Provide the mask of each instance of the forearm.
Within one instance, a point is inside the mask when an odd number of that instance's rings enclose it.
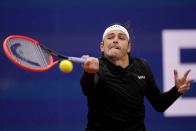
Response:
[[[150,101],[154,108],[159,112],[163,112],[177,100],[181,95],[177,90],[176,86],[175,88],[174,86],[172,89],[167,92],[160,94],[160,92],[158,96],[158,94],[156,95],[151,94],[154,95],[150,97]]]
[[[93,94],[95,86],[95,74],[88,73],[84,72],[80,80],[80,84],[84,95],[88,96]]]

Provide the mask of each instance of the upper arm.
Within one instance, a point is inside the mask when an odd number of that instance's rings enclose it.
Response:
[[[103,84],[103,74],[101,70],[99,70],[96,74],[92,74],[84,72],[80,80],[80,84],[84,95],[89,96],[93,94],[96,90],[97,87],[101,85],[102,82]]]

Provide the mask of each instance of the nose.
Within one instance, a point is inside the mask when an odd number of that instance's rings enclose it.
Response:
[[[118,42],[118,37],[115,37],[113,41],[114,44],[117,44]]]

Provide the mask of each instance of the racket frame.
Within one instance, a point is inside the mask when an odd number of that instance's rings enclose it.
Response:
[[[18,35],[12,35],[10,36],[9,36],[4,40],[3,45],[3,49],[7,57],[15,64],[20,67],[29,71],[40,72],[46,71],[50,69],[53,66],[59,62],[60,61],[54,61],[54,60],[50,52],[50,50],[45,47],[44,48],[49,56],[49,63],[46,67],[40,68],[35,68],[27,66],[16,60],[12,55],[9,50],[7,46],[8,46],[9,41],[12,39],[16,39],[16,38],[25,40],[30,41],[34,44],[40,46],[42,49],[42,45],[36,40],[29,37]],[[48,49],[49,51],[49,52],[47,51]]]

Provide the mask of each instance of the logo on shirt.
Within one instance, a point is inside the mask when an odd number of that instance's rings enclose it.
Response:
[[[145,76],[141,75],[142,76],[138,76],[138,79],[145,79]]]

